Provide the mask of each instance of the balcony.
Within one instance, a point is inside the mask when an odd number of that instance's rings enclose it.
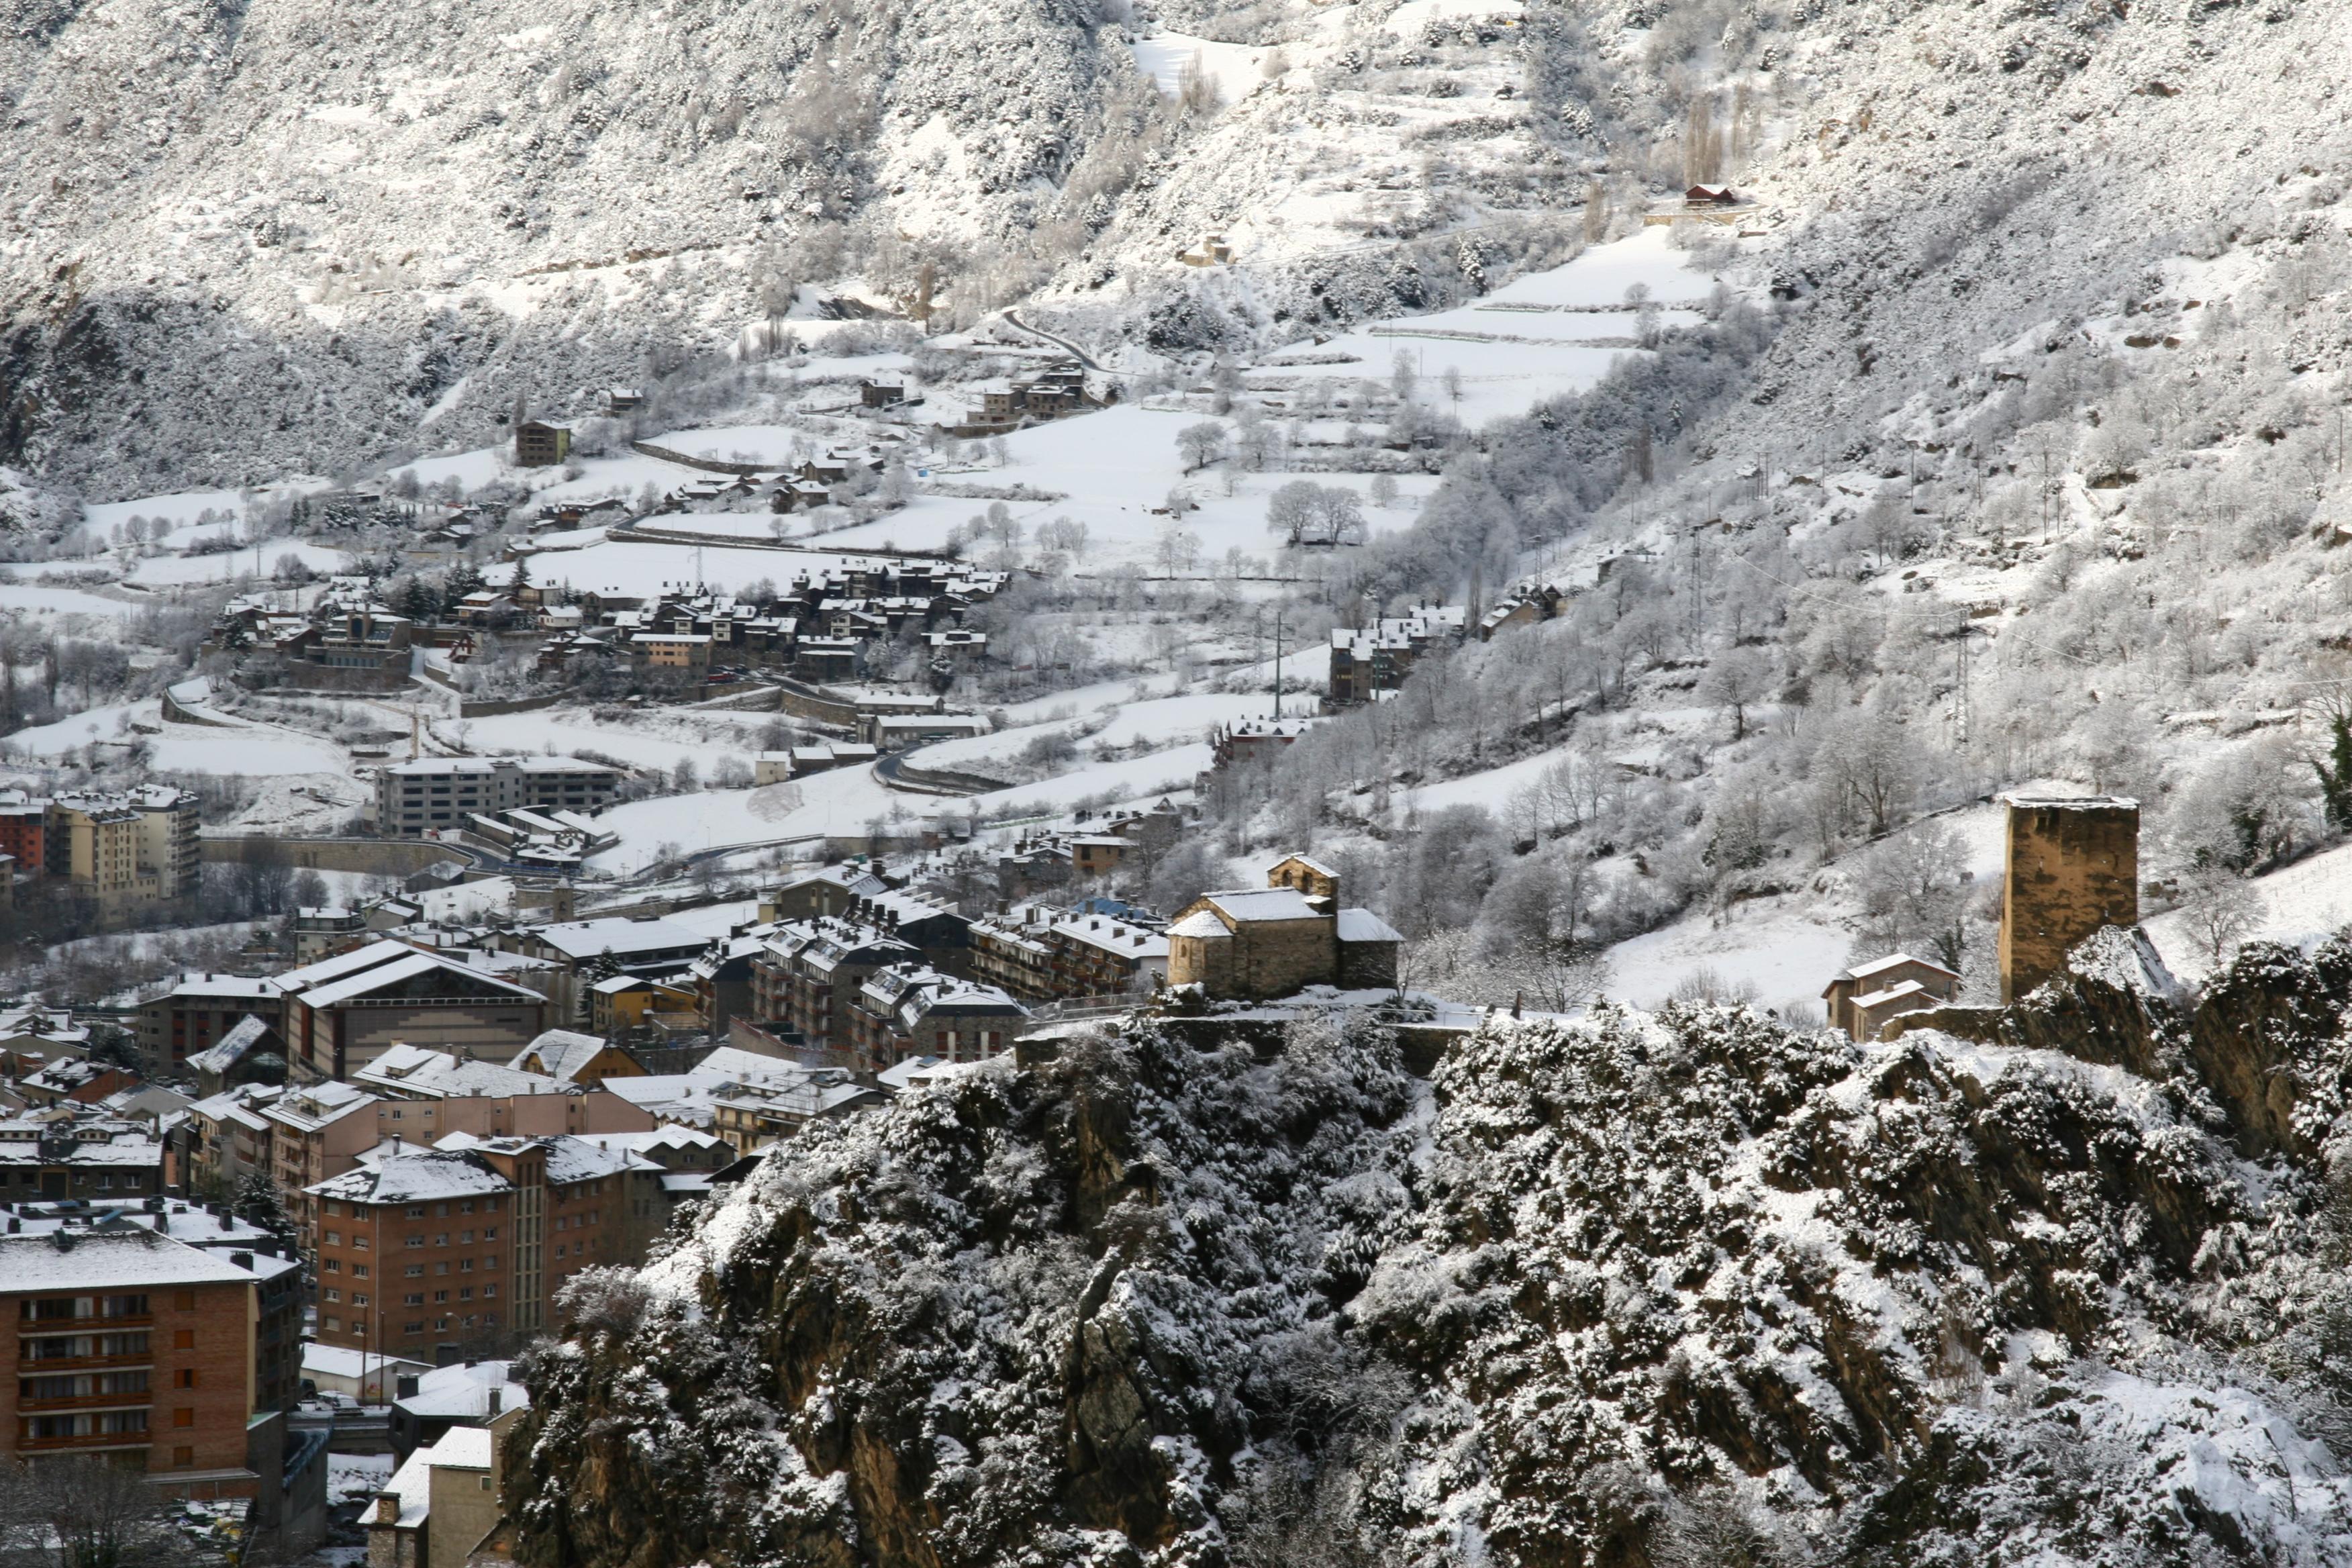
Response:
[[[22,1413],[50,1413],[65,1411],[118,1409],[144,1409],[152,1407],[153,1395],[152,1392],[136,1394],[113,1394],[83,1395],[47,1399],[19,1399],[16,1408]]]
[[[152,1327],[154,1320],[151,1312],[115,1316],[95,1315],[86,1317],[19,1319],[19,1338],[55,1334],[115,1331],[121,1330]]]
[[[19,1375],[39,1375],[152,1365],[154,1358],[152,1351],[107,1355],[95,1354],[80,1356],[34,1358],[20,1354]]]
[[[153,1446],[152,1432],[87,1434],[63,1437],[23,1438],[17,1442],[17,1452],[24,1453],[78,1451],[113,1448],[145,1449]]]

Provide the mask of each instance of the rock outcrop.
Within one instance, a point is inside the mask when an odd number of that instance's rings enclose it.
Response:
[[[594,1279],[565,1298],[575,1326],[531,1361],[535,1407],[509,1450],[523,1559],[536,1564],[1555,1563],[2335,1561],[2352,1542],[2346,1482],[2322,1444],[2345,1411],[2324,1347],[2352,1313],[2341,1279],[2347,1237],[2325,1163],[2339,1103],[2352,943],[2308,955],[2254,948],[2191,1009],[2169,987],[2086,962],[1975,1042],[1929,1030],[1872,1047],[1709,1006],[1489,1026],[1418,1080],[1377,1018],[1298,1024],[1278,1050],[1184,1042],[1147,1026],[1080,1045],[1047,1067],[978,1073],[846,1125],[810,1130],[673,1243],[638,1284]]]

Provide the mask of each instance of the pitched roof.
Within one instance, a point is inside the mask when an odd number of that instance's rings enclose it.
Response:
[[[1202,896],[1235,921],[1285,921],[1320,918],[1320,912],[1296,889],[1279,888],[1221,890],[1205,893]]]
[[[1350,908],[1339,910],[1337,917],[1337,939],[1343,942],[1398,943],[1403,941],[1402,935],[1369,909]]]

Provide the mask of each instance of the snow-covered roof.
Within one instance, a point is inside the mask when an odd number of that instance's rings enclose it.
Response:
[[[302,993],[300,1001],[313,1009],[331,1006],[383,987],[438,971],[450,972],[465,975],[476,983],[534,1003],[546,1000],[540,993],[438,955],[404,947],[408,956],[360,972]]]
[[[1198,938],[1217,938],[1229,937],[1231,932],[1224,923],[1211,910],[1202,910],[1168,927],[1168,935],[1171,937]]]
[[[1268,874],[1286,864],[1296,863],[1321,876],[1336,879],[1339,876],[1338,871],[1318,860],[1305,855],[1293,853],[1282,855],[1267,862],[1264,868]]]
[[[563,1088],[554,1079],[495,1063],[463,1058],[455,1054],[396,1043],[351,1076],[354,1083],[376,1086],[404,1097],[441,1099],[482,1096],[499,1097],[558,1092]]]
[[[1860,982],[1902,965],[1917,965],[1954,978],[1958,978],[1956,972],[1939,963],[1899,952],[1850,968],[1845,973],[1845,978]]]
[[[1929,994],[1917,981],[1906,980],[1887,988],[1854,997],[1852,1004],[1857,1010],[1869,1011],[1883,1007],[1894,1002],[1914,996],[1927,997]]]
[[[2083,796],[2043,795],[2012,792],[1999,796],[2002,805],[2029,809],[2105,810],[2127,809],[2137,810],[2141,803],[2134,797],[2097,795]]]
[[[559,1081],[568,1083],[599,1054],[608,1047],[603,1037],[562,1028],[543,1031],[512,1059],[509,1066],[521,1070],[541,1072]],[[524,1068],[524,1062],[536,1060],[536,1068]]]
[[[1338,911],[1336,938],[1342,942],[1400,943],[1403,941],[1402,935],[1370,910],[1360,908],[1348,908]]]
[[[284,973],[271,982],[274,995],[279,989],[287,993],[303,992],[414,954],[417,950],[404,942],[386,939]]]
[[[233,1068],[268,1030],[269,1025],[258,1016],[247,1015],[212,1047],[188,1057],[185,1066],[199,1072],[226,1072]]]
[[[143,1226],[99,1231],[68,1230],[45,1235],[0,1235],[0,1289],[14,1293],[72,1290],[123,1289],[211,1283],[253,1283],[254,1276],[218,1253],[185,1245]]]
[[[511,1379],[511,1361],[488,1360],[441,1367],[420,1375],[415,1393],[394,1400],[399,1409],[422,1418],[479,1421],[489,1417],[488,1396],[494,1390],[499,1394],[500,1411],[526,1406],[530,1404],[528,1387]],[[467,1431],[482,1443],[481,1466],[487,1468],[489,1435],[485,1427],[454,1427],[449,1436]]]
[[[701,948],[709,939],[692,929],[667,919],[638,920],[623,917],[608,917],[546,925],[536,929],[539,939],[571,959],[593,958],[607,951],[621,958],[632,953]]]
[[[264,1113],[271,1120],[304,1131],[323,1127],[377,1101],[380,1096],[346,1083],[329,1080],[282,1096]]]
[[[1212,891],[1202,896],[1235,921],[1287,921],[1319,918],[1320,913],[1297,889],[1277,888]]]
[[[509,1190],[508,1179],[469,1152],[420,1150],[383,1159],[373,1168],[364,1167],[326,1179],[304,1190],[321,1198],[375,1204],[414,1203],[499,1194]]]
[[[301,1369],[305,1375],[360,1378],[374,1375],[389,1376],[410,1372],[425,1372],[431,1363],[389,1356],[380,1352],[368,1352],[311,1342],[303,1344]]]

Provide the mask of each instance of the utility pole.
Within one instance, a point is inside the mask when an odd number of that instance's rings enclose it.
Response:
[[[1286,605],[1278,601],[1276,610],[1275,656],[1274,666],[1274,718],[1278,724],[1282,714],[1281,672],[1282,668],[1284,616]]]

